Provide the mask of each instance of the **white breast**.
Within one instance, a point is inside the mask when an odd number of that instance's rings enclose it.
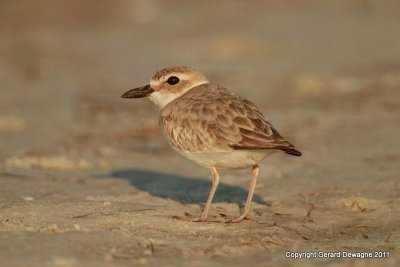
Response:
[[[270,154],[277,152],[272,150],[245,150],[217,151],[212,151],[190,152],[177,150],[179,153],[191,161],[201,166],[208,168],[212,166],[219,168],[236,169],[241,168],[245,168],[253,166],[259,161],[263,159]]]

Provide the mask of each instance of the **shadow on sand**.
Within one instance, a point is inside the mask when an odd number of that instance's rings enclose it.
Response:
[[[125,179],[129,181],[133,186],[140,190],[146,191],[152,195],[181,202],[182,203],[201,203],[206,201],[211,187],[211,181],[206,179],[196,178],[189,178],[172,174],[168,174],[144,170],[132,169],[123,169],[113,171],[110,175],[114,177]],[[236,203],[241,207],[247,198],[247,189],[237,186],[230,185],[220,182],[214,198],[213,202],[221,202]],[[269,206],[269,204],[256,194],[254,194],[253,201],[259,204],[263,204]]]

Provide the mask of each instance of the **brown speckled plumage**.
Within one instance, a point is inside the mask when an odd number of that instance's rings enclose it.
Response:
[[[278,149],[286,151],[291,151],[294,149],[292,145],[282,137],[264,117],[255,105],[249,101],[222,87],[214,84],[208,83],[199,86],[190,90],[164,107],[161,113],[160,122],[169,138],[172,145],[179,150],[194,152],[209,150],[256,149]]]

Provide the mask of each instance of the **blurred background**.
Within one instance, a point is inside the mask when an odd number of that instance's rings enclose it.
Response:
[[[331,94],[346,95],[346,101],[353,96],[358,105],[360,94],[368,89],[377,94],[372,100],[379,101],[379,90],[398,86],[400,62],[400,10],[398,1],[383,1],[361,0],[325,2],[308,0],[294,1],[253,1],[247,4],[240,1],[206,1],[200,4],[178,1],[137,0],[127,1],[4,1],[0,3],[1,50],[0,69],[1,85],[0,120],[1,148],[0,157],[3,161],[13,155],[55,153],[61,147],[65,153],[76,149],[87,149],[90,142],[96,142],[96,147],[127,141],[136,136],[159,140],[156,110],[146,101],[125,101],[118,97],[126,90],[146,83],[157,69],[169,66],[186,65],[204,72],[212,81],[222,84],[254,101],[279,129],[284,126],[290,135],[295,130],[303,133],[305,120],[312,124],[317,120],[308,111],[311,105],[318,105],[318,97]],[[303,117],[287,122],[282,117],[287,113],[306,113]],[[398,105],[398,101],[390,98],[385,100],[385,109]],[[361,112],[354,105],[348,112]],[[149,142],[141,142],[139,146],[151,146]],[[344,100],[337,100],[337,111]],[[71,141],[71,133],[80,140]],[[328,108],[320,103],[319,109]],[[276,106],[286,111],[276,110]]]
[[[354,0],[320,1],[315,0],[255,1],[223,0],[219,1],[137,0],[99,1],[95,0],[63,1],[38,0],[28,1],[0,1],[0,169],[2,173],[0,199],[6,208],[20,202],[21,208],[32,199],[41,199],[41,208],[54,201],[48,197],[54,191],[68,199],[79,199],[79,189],[86,195],[107,194],[108,184],[92,184],[88,187],[75,188],[76,196],[63,187],[96,175],[108,175],[109,180],[130,179],[129,195],[146,190],[161,197],[173,192],[159,192],[166,182],[157,181],[149,187],[138,184],[132,177],[124,177],[122,170],[132,170],[128,176],[150,178],[163,173],[182,175],[182,180],[176,180],[178,189],[186,187],[178,182],[196,177],[208,179],[209,171],[188,163],[169,148],[158,127],[158,109],[145,99],[121,99],[120,95],[129,89],[146,84],[157,69],[171,66],[186,65],[202,71],[211,81],[221,84],[254,102],[278,130],[305,154],[300,160],[278,155],[262,162],[263,178],[258,188],[259,196],[276,207],[282,207],[286,210],[303,203],[307,212],[309,202],[331,209],[344,206],[343,213],[323,215],[327,219],[346,217],[345,212],[375,209],[383,212],[370,215],[369,222],[384,217],[387,221],[376,240],[371,237],[364,247],[370,249],[373,243],[385,249],[398,248],[400,235],[395,225],[398,220],[391,205],[398,202],[400,194],[398,166],[399,158],[400,100],[400,2],[393,0]],[[0,224],[7,231],[24,232],[26,224],[38,231],[48,224],[64,229],[77,229],[67,223],[51,221],[59,216],[39,212],[28,220],[22,216],[24,208],[17,214],[3,207],[0,218],[7,218],[8,224]],[[52,190],[43,185],[41,179],[16,183],[10,175],[47,175],[54,178]],[[227,173],[226,184],[246,189],[248,180],[240,178],[248,172]],[[291,244],[293,240],[283,235],[279,243]],[[349,231],[353,222],[347,220],[342,226]],[[157,197],[139,195],[157,204]],[[191,198],[189,190],[176,198]],[[358,249],[366,237],[360,237],[361,241],[352,247]],[[388,242],[381,244],[379,240],[389,235]],[[157,209],[173,204],[161,202]],[[287,202],[277,202],[284,195]],[[357,240],[349,233],[348,240]],[[182,246],[181,250],[190,249],[199,249]],[[206,188],[200,195],[208,195]],[[20,243],[15,243],[15,248],[20,249]],[[318,248],[336,248],[322,245]],[[90,188],[102,188],[92,192]]]

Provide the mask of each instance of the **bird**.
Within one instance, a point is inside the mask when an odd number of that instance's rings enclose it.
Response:
[[[211,170],[212,184],[205,206],[199,216],[188,215],[184,216],[174,216],[174,218],[192,222],[207,222],[209,210],[220,180],[218,169],[238,169],[251,168],[251,178],[246,201],[243,210],[239,216],[228,222],[237,223],[249,218],[250,208],[259,172],[258,162],[274,152],[281,151],[293,156],[301,156],[302,154],[294,145],[282,137],[279,133],[252,102],[218,84],[210,82],[205,75],[195,69],[183,66],[165,68],[157,71],[153,76],[148,84],[128,91],[122,94],[121,98],[140,98],[147,97],[160,108],[159,121],[160,126],[170,145],[177,152],[196,164]]]

